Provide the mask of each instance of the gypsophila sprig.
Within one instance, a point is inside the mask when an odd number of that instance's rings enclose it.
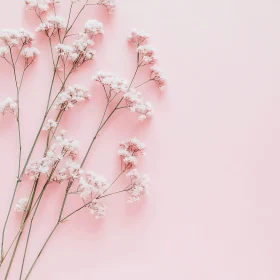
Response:
[[[128,40],[134,43],[138,46],[141,44],[150,37],[148,34],[143,31],[138,31],[138,30],[134,28],[135,29],[132,29],[128,37]]]
[[[127,107],[131,112],[140,114],[139,119],[140,120],[142,121],[152,116],[153,114],[153,108],[151,104],[143,99],[142,94],[134,89],[130,89],[125,95],[124,93],[124,100],[126,101]]]
[[[161,71],[157,65],[153,65],[151,68],[151,80],[154,80],[157,85],[162,92],[165,88],[166,84],[166,78],[162,70]]]
[[[97,176],[94,172],[90,171],[86,172],[80,178],[78,187],[77,192],[80,196],[80,197],[84,199],[88,199],[89,197],[93,197],[97,195],[99,193],[105,190],[108,186],[106,179],[102,176]]]
[[[44,88],[35,92],[46,101],[39,128],[26,158],[22,161],[21,154],[23,148],[21,143],[20,106],[22,84],[26,70],[38,57],[40,51],[36,48],[34,35],[24,29],[5,29],[0,32],[0,58],[9,64],[13,71],[16,93],[12,98],[6,98],[0,105],[0,114],[13,113],[17,121],[19,145],[18,170],[14,190],[2,232],[0,259],[0,266],[5,261],[7,256],[11,253],[5,277],[7,279],[13,266],[14,258],[21,242],[24,242],[24,252],[21,264],[20,276],[16,279],[28,279],[42,253],[56,231],[64,222],[69,220],[74,214],[84,209],[86,214],[91,214],[97,219],[105,217],[110,206],[110,197],[117,197],[123,194],[128,196],[128,203],[134,203],[146,196],[150,178],[137,170],[139,155],[144,155],[145,145],[135,137],[126,140],[120,143],[117,153],[112,155],[112,160],[120,160],[120,170],[110,179],[110,175],[115,169],[104,171],[104,176],[85,166],[89,157],[94,156],[93,146],[106,140],[101,132],[106,128],[114,116],[119,115],[119,120],[123,120],[123,125],[127,126],[123,113],[125,109],[138,114],[140,121],[153,115],[153,107],[146,99],[145,92],[141,93],[137,89],[152,80],[162,91],[166,83],[164,73],[155,65],[156,57],[154,48],[146,42],[149,36],[146,32],[132,29],[128,39],[135,47],[135,70],[129,74],[129,80],[124,79],[113,73],[99,71],[93,76],[93,80],[100,85],[98,90],[104,92],[104,107],[96,124],[93,119],[91,127],[85,127],[83,120],[79,125],[79,129],[75,129],[78,139],[83,131],[93,131],[87,145],[80,150],[80,145],[77,139],[68,137],[66,130],[61,129],[62,123],[71,126],[73,121],[67,122],[63,119],[76,112],[72,108],[77,104],[90,99],[92,92],[87,88],[79,84],[72,84],[73,73],[81,71],[84,64],[95,59],[96,53],[94,41],[98,40],[104,33],[105,25],[97,20],[92,18],[81,21],[85,23],[80,30],[75,26],[84,10],[102,6],[111,14],[115,9],[115,2],[111,0],[68,0],[68,10],[63,10],[65,18],[61,17],[57,8],[58,0],[23,0],[26,4],[26,8],[33,11],[38,20],[36,31],[47,36],[38,36],[48,45],[50,62],[48,66],[52,66],[52,76],[47,96],[43,96]],[[44,209],[46,213],[53,207],[56,202],[60,203],[59,213],[54,226],[32,264],[30,268],[26,270],[26,257],[29,253],[29,242],[35,232],[32,230],[34,223],[39,223],[43,220],[34,218],[39,215],[42,202],[46,200],[46,190],[48,190],[49,197]],[[22,213],[17,234],[10,246],[6,240],[6,230],[9,223],[11,209]],[[150,79],[135,85],[140,69],[148,72]],[[19,189],[23,189],[27,185],[28,194],[16,203],[15,199],[18,195]],[[63,200],[52,199],[51,194],[54,188],[56,192],[64,191]],[[23,234],[28,227],[26,242],[22,238]],[[42,147],[42,153],[34,155],[34,151]],[[83,74],[90,76],[94,74],[89,69]],[[97,99],[88,106],[98,106]],[[33,181],[27,180],[22,184],[25,175]],[[121,67],[125,66],[126,61],[121,61]],[[71,213],[66,213],[67,209],[74,209]],[[113,128],[118,132],[118,123]],[[39,140],[45,145],[38,145]],[[44,64],[44,72],[48,67]],[[85,114],[82,109],[79,114]],[[76,80],[80,75],[75,75]]]
[[[105,88],[106,89],[107,87],[106,94],[108,99],[110,99],[113,93],[114,94],[123,94],[127,92],[128,88],[128,83],[126,80],[122,79],[121,79],[114,74],[113,73],[109,73],[100,71],[96,74],[98,75],[93,76],[93,80],[98,82],[102,84]]]
[[[127,177],[131,180],[131,186],[127,191],[129,198],[128,203],[133,203],[139,201],[141,197],[147,194],[148,192],[148,186],[150,182],[150,180],[148,176],[144,174],[145,175],[140,175],[140,174],[136,169],[132,169],[131,171],[127,173]]]
[[[59,0],[25,0],[26,5],[28,10],[34,10],[40,14],[48,11],[52,5],[59,3]]]
[[[60,184],[65,181],[73,181],[79,179],[80,175],[84,174],[84,172],[79,163],[75,161],[71,160],[72,161],[67,161],[65,166],[61,167],[58,171],[56,175],[54,176],[53,181]]]
[[[64,135],[60,135],[55,137],[55,141],[48,150],[45,156],[39,160],[30,162],[27,167],[25,174],[30,177],[31,180],[34,180],[38,178],[40,174],[50,176],[54,167],[56,168],[59,162],[66,157],[70,157],[72,159],[77,156],[79,146],[79,142],[76,140],[65,138]]]
[[[155,52],[154,48],[150,45],[142,45],[137,48],[137,52],[141,55],[140,56],[139,66],[143,66],[151,64],[154,64],[157,59],[156,55],[155,57]]]
[[[73,108],[75,103],[83,101],[88,100],[91,98],[91,94],[90,94],[88,89],[86,87],[77,84],[73,86],[69,86],[67,90],[60,93],[59,94],[54,105],[54,109],[59,109],[68,110],[69,108]]]
[[[17,109],[18,105],[16,101],[15,101],[11,98],[7,98],[2,102],[0,104],[0,113],[3,114],[10,113],[15,114],[17,113]]]
[[[50,118],[47,122],[47,125],[43,127],[43,129],[41,130],[47,131],[51,130],[57,127],[57,122],[51,119]]]
[[[48,37],[55,36],[59,30],[60,31],[66,29],[67,24],[65,20],[61,17],[59,16],[49,16],[45,22],[43,22],[37,27],[35,31],[38,32],[45,32],[45,33]]]
[[[96,219],[100,219],[105,217],[107,208],[104,204],[100,203],[95,199],[88,205],[88,207],[90,210],[90,214],[92,214]]]
[[[95,36],[99,34],[104,34],[104,30],[103,25],[102,23],[94,19],[90,20],[88,20],[85,25],[85,33],[89,35],[90,36]]]
[[[15,211],[18,212],[25,212],[26,210],[29,199],[30,198],[21,198],[17,203],[15,206]]]
[[[10,48],[17,47],[19,48],[25,45],[32,44],[34,40],[34,35],[22,28],[18,30],[8,29],[4,29],[0,31],[0,38],[5,46],[10,47]]]
[[[143,156],[144,154],[145,144],[141,142],[135,137],[134,138],[128,139],[127,140],[120,143],[120,148],[118,151],[118,153],[122,159],[127,169],[134,167],[137,163],[137,156],[140,152]]]
[[[99,0],[98,5],[103,5],[107,10],[109,14],[112,14],[115,10],[116,6],[113,0]]]

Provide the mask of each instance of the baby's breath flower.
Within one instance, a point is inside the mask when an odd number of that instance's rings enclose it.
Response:
[[[144,100],[140,92],[138,92],[134,89],[130,89],[129,92],[125,93],[124,96],[124,100],[126,101],[127,105],[131,112],[135,112],[140,114],[139,119],[140,120],[142,121],[149,117],[151,117],[153,114],[153,109],[152,105]]]
[[[15,211],[20,212],[25,212],[28,204],[29,198],[21,198],[17,203],[15,206]]]
[[[104,30],[103,25],[102,23],[94,19],[90,20],[88,20],[85,25],[85,33],[86,33],[91,36],[95,36],[99,34],[104,34]]]

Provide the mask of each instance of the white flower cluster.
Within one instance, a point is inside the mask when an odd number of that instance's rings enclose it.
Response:
[[[135,29],[132,29],[128,37],[128,40],[134,43],[138,46],[151,36],[148,35],[148,34],[143,31],[139,31],[134,28]]]
[[[51,5],[58,3],[59,3],[59,0],[25,0],[26,5],[28,10],[35,10],[41,13],[48,11]]]
[[[142,175],[140,175],[138,171],[135,169],[134,169],[127,173],[127,177],[129,177],[130,178],[132,187],[128,187],[130,188],[127,190],[128,195],[129,193],[129,198],[128,203],[132,203],[136,202],[140,200],[141,196],[145,195],[149,192],[147,192],[148,186],[150,182],[149,178],[146,174]]]
[[[153,65],[151,68],[151,79],[155,81],[161,91],[163,91],[165,87],[166,83],[166,78],[164,74],[158,67],[159,66]]]
[[[66,61],[68,60],[74,64],[75,69],[79,68],[82,64],[89,60],[93,60],[95,56],[96,52],[91,48],[94,44],[94,42],[88,38],[88,35],[84,33],[81,33],[79,38],[73,42],[73,47],[68,45],[61,44],[59,44],[55,47],[59,55]]]
[[[38,178],[40,173],[43,174],[48,175],[48,172],[51,171],[51,170],[55,164],[63,158],[63,155],[61,154],[57,155],[52,147],[47,153],[46,156],[41,159],[37,161],[30,162],[27,167],[25,173],[26,175],[30,177],[31,180],[34,180]]]
[[[7,98],[2,102],[0,104],[0,113],[4,115],[6,113],[10,113],[8,112],[15,114],[16,114],[18,105],[16,101],[15,101],[11,98]]]
[[[127,169],[130,168],[134,167],[137,163],[137,159],[136,157],[138,153],[142,153],[143,156],[144,154],[145,144],[141,142],[135,137],[134,138],[128,139],[127,140],[120,143],[120,148],[118,151],[118,153],[122,159]]]
[[[18,30],[10,29],[5,29],[1,30],[0,34],[0,38],[6,46],[12,47],[16,46],[19,47],[26,44],[30,44],[33,43],[34,39],[34,35],[22,28]]]
[[[80,175],[84,173],[84,172],[81,168],[80,164],[76,162],[71,160],[71,161],[66,162],[66,166],[62,168],[59,169],[57,174],[56,175],[53,179],[54,182],[61,183],[66,180],[73,180],[73,181],[79,178]]]
[[[28,204],[29,198],[22,198],[16,203],[15,207],[15,211],[20,212],[25,212]]]
[[[0,33],[0,38],[4,45],[0,47],[0,57],[4,58],[11,48],[16,47],[19,49],[22,49],[21,53],[21,56],[25,58],[26,66],[28,66],[34,61],[36,57],[39,53],[38,49],[34,47],[32,47],[32,45],[34,41],[34,35],[24,29],[15,30],[7,29],[3,29]]]
[[[0,49],[0,57],[4,58],[6,55],[7,54],[9,53],[9,48],[6,46],[1,46]]]
[[[43,127],[42,131],[43,130],[44,131],[48,131],[52,130],[52,129],[57,127],[57,122],[51,119],[50,118],[47,122],[47,125]]]
[[[99,34],[104,34],[104,30],[103,25],[102,23],[94,19],[90,20],[88,20],[85,25],[85,33],[86,33],[90,36],[95,36]]]
[[[76,53],[74,53],[74,48],[71,46],[63,44],[59,44],[54,48],[56,48],[58,55],[62,57],[63,59],[68,60],[74,61],[78,58],[78,54]]]
[[[28,47],[24,48],[21,52],[22,57],[24,57],[26,61],[27,64],[29,64],[29,63],[34,61],[35,59],[40,53],[37,48],[33,47]]]
[[[62,132],[61,135],[56,137],[56,141],[50,148],[44,157],[37,161],[30,162],[27,167],[25,174],[29,176],[31,180],[38,178],[39,174],[43,174],[48,175],[52,170],[63,158],[68,157],[74,158],[77,154],[79,145],[78,141],[70,139],[64,139],[64,132]]]
[[[18,30],[8,29],[4,29],[0,31],[0,38],[4,45],[1,48],[1,55],[3,58],[7,52],[8,54],[9,48],[11,48],[16,47],[21,48],[26,45],[31,45],[34,41],[34,35],[22,28]]]
[[[109,14],[112,14],[114,11],[116,6],[114,2],[112,1],[114,0],[99,0],[98,5],[104,5],[106,8]]]
[[[138,55],[139,53],[141,56],[139,64],[140,66],[144,66],[150,64],[154,64],[157,59],[155,55],[155,53],[154,48],[150,45],[142,45],[137,48]]]
[[[54,109],[59,109],[68,110],[68,109],[73,107],[75,103],[90,99],[91,95],[88,91],[88,89],[83,86],[77,84],[73,86],[69,86],[67,90],[62,92],[58,95],[54,105]]]
[[[51,16],[47,17],[46,21],[41,23],[35,30],[37,32],[44,32],[46,33],[49,38],[57,33],[57,31],[66,29],[67,24],[65,20],[61,17],[59,16]]]
[[[56,137],[56,140],[58,144],[61,148],[62,151],[61,152],[62,155],[66,155],[66,154],[72,158],[74,158],[77,156],[78,152],[79,145],[79,141],[71,139],[65,139],[63,135],[61,135]]]
[[[127,81],[119,78],[114,74],[112,73],[108,73],[100,71],[99,71],[96,76],[93,76],[93,80],[101,83],[103,86],[108,87],[109,87],[110,91],[112,91],[116,94],[122,93],[120,94],[122,94],[126,93],[128,89],[128,85]]]
[[[127,105],[131,112],[135,112],[140,114],[139,119],[140,120],[142,121],[149,117],[151,117],[153,114],[153,109],[152,105],[144,100],[140,92],[138,92],[134,89],[130,89],[127,93],[124,94],[124,100],[126,101]]]
[[[86,199],[96,194],[97,193],[104,191],[108,186],[108,185],[105,178],[101,176],[96,175],[94,172],[90,171],[84,173],[84,176],[81,176],[79,181],[78,192],[81,198]]]
[[[93,200],[91,204],[88,206],[90,210],[90,213],[95,216],[96,219],[100,219],[104,217],[106,214],[106,209],[107,209],[105,205],[98,202],[96,201],[98,200]]]

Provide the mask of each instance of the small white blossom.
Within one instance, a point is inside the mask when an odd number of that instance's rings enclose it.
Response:
[[[140,120],[142,121],[149,117],[151,117],[153,114],[153,109],[152,105],[144,100],[140,92],[138,92],[134,89],[130,89],[129,92],[125,93],[124,96],[124,100],[126,100],[127,104],[127,106],[130,110],[131,112],[135,112],[140,114],[139,119]]]
[[[128,40],[134,43],[138,46],[151,36],[148,35],[148,34],[143,31],[139,31],[134,28],[135,29],[132,29],[128,37]]]
[[[51,37],[51,36],[55,35],[58,30],[62,30],[66,29],[67,24],[65,20],[62,18],[58,16],[49,16],[46,21],[40,24],[35,30],[37,32],[46,32],[47,36]]]
[[[133,138],[127,139],[127,140],[120,143],[120,148],[118,151],[119,156],[121,157],[127,169],[130,168],[134,167],[137,163],[137,157],[136,157],[138,153],[144,154],[145,144],[141,142],[135,137]]]
[[[81,165],[78,163],[74,161],[68,161],[65,167],[59,169],[58,173],[56,175],[53,179],[54,182],[61,183],[66,180],[77,180],[81,174],[84,174],[84,172],[81,168]]]
[[[39,174],[49,175],[52,169],[65,157],[75,158],[78,152],[79,143],[77,140],[67,139],[64,138],[64,134],[59,136],[55,137],[56,142],[50,147],[48,151],[44,157],[36,161],[30,162],[27,166],[25,174],[29,176],[31,180],[38,178]],[[71,164],[71,168],[74,166]],[[67,169],[69,169],[70,171],[70,167]],[[73,171],[74,173],[73,169],[71,169]]]
[[[150,45],[142,45],[137,48],[137,53],[141,55],[139,65],[142,66],[150,64],[154,64],[157,59],[155,55],[155,53],[154,48]]]
[[[29,10],[36,10],[40,13],[42,13],[48,11],[50,7],[50,5],[55,5],[53,4],[59,3],[59,0],[25,0],[26,5]]]
[[[100,5],[104,5],[106,8],[109,14],[112,14],[114,12],[116,4],[115,6],[115,3],[112,1],[114,0],[99,0],[98,4]]]
[[[149,192],[147,190],[150,182],[149,177],[146,175],[145,174],[141,176],[137,170],[135,169],[134,169],[127,173],[127,177],[129,177],[131,181],[131,184],[132,186],[128,188],[127,193],[128,193],[130,198],[129,197],[128,203],[132,203],[136,202],[140,200],[141,196],[145,195]]]
[[[5,57],[8,52],[9,54],[9,48],[7,46],[4,46],[0,47],[0,57]]]
[[[103,25],[102,23],[94,19],[90,20],[88,20],[85,25],[85,33],[89,34],[91,36],[95,36],[99,34],[104,34],[104,30]]]
[[[4,29],[0,31],[0,38],[6,46],[11,47],[9,48],[16,47],[20,47],[25,45],[30,44],[34,41],[34,35],[22,28],[18,30],[8,29]]]
[[[28,204],[29,198],[21,198],[17,203],[15,206],[15,211],[20,212],[25,212]]]
[[[0,113],[4,115],[5,114],[10,112],[11,113],[15,114],[17,113],[17,109],[18,105],[16,101],[15,101],[11,98],[7,97],[4,101],[0,103]]]
[[[105,205],[98,202],[96,201],[98,200],[93,200],[91,204],[89,205],[90,213],[95,216],[96,219],[100,219],[104,217],[106,213],[106,207]]]
[[[166,78],[164,74],[158,67],[159,66],[153,65],[151,68],[152,72],[151,75],[151,79],[155,81],[161,91],[163,91],[165,87],[166,83]]]
[[[81,197],[81,198],[86,199],[90,197],[92,194],[92,196],[101,191],[104,191],[108,186],[108,185],[105,178],[101,176],[96,175],[94,172],[90,171],[87,172],[86,171],[82,177],[81,177],[79,181],[78,192]]]
[[[101,83],[103,86],[108,87],[109,87],[111,93],[112,90],[115,94],[124,94],[128,89],[128,85],[127,81],[119,78],[114,74],[112,73],[108,73],[100,71],[96,74],[98,75],[93,76],[93,80]]]
[[[21,52],[21,56],[25,58],[27,62],[28,63],[33,62],[35,59],[40,53],[37,48],[33,47],[28,47],[24,48]]]
[[[73,86],[69,86],[67,90],[59,94],[54,105],[54,109],[58,109],[63,108],[64,110],[68,110],[68,109],[73,107],[75,103],[90,99],[91,98],[91,94],[89,93],[88,89],[83,86],[77,84]]]
[[[50,119],[47,121],[47,125],[43,127],[43,129],[41,130],[47,131],[52,130],[52,129],[57,127],[57,122],[53,121],[55,120]]]

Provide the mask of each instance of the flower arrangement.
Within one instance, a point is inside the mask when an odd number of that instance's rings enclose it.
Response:
[[[60,123],[66,111],[75,107],[77,103],[91,100],[92,95],[87,88],[79,84],[69,85],[69,78],[76,71],[82,70],[82,66],[95,58],[96,52],[93,47],[95,38],[104,34],[104,25],[95,19],[87,20],[82,31],[77,34],[71,34],[73,27],[85,8],[94,6],[105,8],[110,15],[115,9],[115,3],[111,0],[100,0],[94,4],[87,0],[70,0],[68,20],[58,16],[56,10],[59,0],[25,0],[27,9],[35,13],[40,23],[34,31],[44,34],[51,50],[51,58],[53,66],[53,74],[44,114],[40,127],[35,137],[27,158],[23,164],[21,156],[22,147],[21,138],[20,93],[25,74],[28,69],[36,60],[40,52],[35,46],[35,36],[24,29],[14,30],[5,29],[0,32],[0,58],[10,65],[13,73],[16,87],[16,94],[15,98],[7,97],[0,105],[0,113],[5,114],[13,113],[17,122],[19,155],[18,162],[17,179],[9,208],[2,232],[0,266],[10,257],[5,277],[7,279],[11,270],[15,254],[22,239],[23,231],[28,231],[19,279],[28,279],[42,252],[59,226],[77,212],[85,209],[97,219],[103,218],[106,214],[107,205],[104,204],[103,198],[126,193],[128,203],[138,202],[148,191],[149,177],[140,173],[136,168],[139,155],[144,155],[145,145],[135,137],[127,139],[119,144],[118,154],[122,163],[120,173],[112,182],[92,171],[84,169],[84,164],[95,141],[101,131],[117,111],[127,109],[134,113],[138,114],[139,120],[143,121],[153,115],[153,107],[142,95],[138,90],[143,84],[154,82],[162,92],[166,82],[163,72],[155,64],[157,59],[154,48],[146,43],[150,36],[144,32],[132,29],[128,37],[130,43],[135,44],[137,61],[136,68],[131,81],[120,78],[113,73],[100,71],[92,77],[93,81],[102,85],[106,104],[99,125],[81,162],[76,159],[79,148],[79,141],[68,136],[66,130],[61,127]],[[56,223],[38,254],[31,267],[25,271],[25,261],[28,251],[30,236],[36,214],[46,190],[51,183],[67,185],[64,197]],[[8,222],[13,209],[22,215],[17,234],[11,244],[7,244],[5,237]],[[32,186],[29,196],[15,202],[15,197],[23,176],[29,176]],[[45,134],[45,148],[41,158],[30,161],[40,134]],[[75,195],[81,200],[81,207],[68,214],[64,211],[70,194]],[[134,86],[134,81],[141,67],[146,67],[150,74],[150,78],[141,84]],[[122,175],[126,175],[127,183],[121,191],[112,191],[112,187]],[[53,98],[54,82],[57,78],[61,83],[59,91],[55,93]],[[78,14],[73,17],[73,5],[80,5]],[[49,115],[51,111],[55,112],[55,118],[51,119]],[[43,187],[39,192],[38,183],[43,181]]]

